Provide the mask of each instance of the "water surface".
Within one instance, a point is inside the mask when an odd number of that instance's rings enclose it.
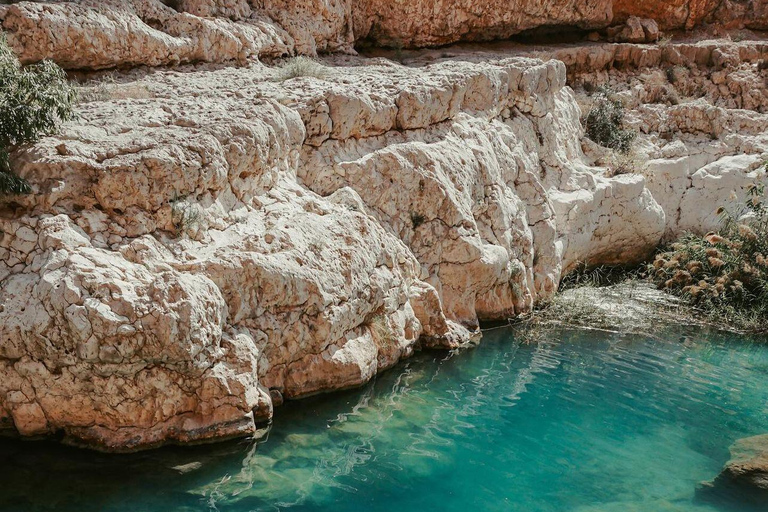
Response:
[[[510,511],[715,511],[768,510],[768,504],[745,505],[739,493],[697,494],[697,485],[716,476],[728,456],[728,447],[736,438],[768,432],[768,347],[736,337],[695,329],[666,332],[660,339],[576,330],[554,330],[539,344],[523,344],[510,328],[488,331],[479,347],[455,353],[424,353],[387,372],[364,389],[292,403],[279,409],[268,437],[256,443],[241,441],[202,447],[172,448],[125,456],[107,456],[46,443],[0,440],[0,511],[229,512],[262,511]]]

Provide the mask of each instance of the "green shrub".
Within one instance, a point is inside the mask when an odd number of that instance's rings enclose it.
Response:
[[[733,212],[722,207],[719,211],[723,220],[719,233],[710,233],[704,236],[686,235],[664,252],[658,255],[649,269],[650,276],[659,287],[675,294],[686,298],[713,319],[722,321],[739,329],[753,331],[768,331],[768,205],[765,201],[765,189],[763,185],[755,185],[750,188],[744,205]]]
[[[202,224],[204,211],[199,204],[193,202],[184,197],[175,197],[171,202],[171,219],[173,224],[175,235],[179,237],[186,235],[191,235],[200,229]]]
[[[667,79],[669,83],[674,84],[678,81],[678,77],[676,68],[674,66],[666,68],[665,73]]]
[[[585,119],[586,136],[593,141],[603,146],[625,154],[630,151],[636,135],[634,131],[623,128],[624,114],[624,107],[621,101],[612,98],[609,92],[604,89],[595,94],[593,104]]]
[[[9,152],[17,146],[31,142],[54,131],[60,121],[72,119],[76,93],[67,80],[63,71],[52,62],[46,61],[23,68],[8,46],[4,37],[0,37],[0,194],[22,194],[31,192],[30,186],[24,179],[17,176],[11,170]]]
[[[415,212],[411,212],[410,216],[412,223],[413,229],[415,230],[420,226],[426,221],[426,217],[423,215],[419,213]]]

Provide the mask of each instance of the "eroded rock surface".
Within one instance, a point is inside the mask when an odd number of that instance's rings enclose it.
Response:
[[[761,0],[736,1],[730,0],[723,1],[717,0],[674,0],[652,1],[614,0],[613,7],[615,20],[622,21],[631,16],[637,16],[656,20],[663,30],[676,29],[691,29],[704,23],[719,23],[731,28],[739,28],[744,27],[763,30],[768,26],[768,2]]]
[[[703,483],[698,490],[702,495],[712,499],[718,499],[721,494],[738,493],[742,502],[748,503],[753,502],[757,505],[763,505],[768,494],[768,435],[760,435],[737,440],[730,448],[731,458],[725,465],[722,471],[713,481]]]
[[[74,2],[54,2],[48,3],[24,2],[0,7],[0,18],[10,44],[19,56],[22,63],[34,63],[46,58],[53,60],[66,69],[97,69],[143,65],[156,66],[193,62],[221,62],[236,61],[242,63],[259,56],[279,56],[289,52],[292,48],[290,37],[270,20],[258,17],[235,22],[225,17],[203,17],[177,11],[157,0],[81,0]],[[229,11],[196,8],[192,11],[204,16],[212,14],[223,15]]]
[[[609,39],[619,42],[656,42],[661,35],[659,30],[680,30],[710,24],[731,28],[768,29],[768,1],[668,0],[645,1],[609,0],[587,1],[528,0],[510,3],[506,0],[396,0],[212,0],[74,0],[65,2],[51,0],[42,2],[21,1],[0,8],[0,24],[23,62],[36,62],[48,57],[67,69],[98,69],[144,65],[163,66],[194,62],[238,62],[296,54],[314,55],[327,52],[355,53],[356,46],[369,44],[397,48],[439,46],[461,41],[493,41],[532,31],[557,35],[564,32],[602,30]]]
[[[490,0],[479,2],[472,0],[461,0],[450,2],[423,0],[393,2],[386,0],[370,0],[363,2],[352,2],[356,35],[360,38],[369,38],[381,44],[400,44],[406,46],[437,46],[461,40],[480,41],[503,39],[525,31],[542,27],[574,27],[582,29],[604,28],[612,22],[612,0],[599,0],[586,2],[579,0],[542,0],[517,2],[513,4],[505,0]]]
[[[724,470],[723,476],[737,480],[743,484],[751,486],[768,492],[768,435],[762,435],[738,440],[731,448],[731,457]]]
[[[201,62],[242,63],[117,72],[113,83],[85,87],[78,121],[13,155],[13,168],[33,185],[34,194],[0,201],[0,424],[27,436],[63,433],[67,440],[111,451],[250,434],[271,415],[274,401],[360,385],[421,347],[455,348],[472,340],[480,321],[504,319],[551,299],[563,274],[580,264],[632,264],[645,260],[661,242],[688,230],[706,231],[717,225],[716,207],[766,175],[762,164],[768,155],[765,42],[710,41],[667,45],[605,44],[528,49],[520,46],[435,50],[401,61],[336,54],[321,61],[323,68],[289,80],[257,58],[293,52],[348,51],[362,33],[380,39],[408,33],[429,1],[410,3],[408,22],[388,16],[361,31],[368,3],[326,2],[319,13],[313,2],[183,0],[171,6],[152,0],[111,3],[83,1],[72,3],[20,3],[0,8],[4,29],[26,63],[48,56],[74,69]],[[440,17],[450,38],[503,37],[527,23],[610,23],[610,4],[593,4],[579,19],[557,20],[585,8],[520,9],[512,15],[491,1],[484,25],[461,10]],[[580,121],[598,84],[609,84],[628,108],[628,122],[639,134],[632,165],[615,165],[617,155],[585,139]],[[408,44],[440,44],[430,26]]]

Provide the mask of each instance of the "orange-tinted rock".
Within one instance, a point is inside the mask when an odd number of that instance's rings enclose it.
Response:
[[[356,38],[369,38],[383,44],[408,46],[433,46],[451,43],[459,40],[484,41],[507,38],[521,32],[542,27],[576,27],[584,29],[601,28],[610,24],[612,18],[611,0],[599,0],[587,2],[580,0],[542,0],[514,2],[507,0],[457,0],[450,2],[427,0],[394,1],[388,0],[367,0],[363,2],[353,2],[354,27]]]
[[[768,25],[768,0],[751,0],[743,2],[712,0],[656,0],[648,1],[626,0],[615,0],[613,5],[614,21],[623,22],[631,16],[637,16],[643,18],[650,18],[656,20],[662,30],[670,30],[691,29],[706,23],[716,23],[727,27],[742,28],[765,29]]]
[[[608,30],[610,40],[630,42],[652,42],[658,40],[660,30],[690,29],[708,22],[728,28],[768,29],[768,0],[752,0],[745,2],[710,0],[657,0],[641,2],[634,0],[520,0],[513,2],[506,0],[325,0],[180,0],[172,3],[159,0],[80,0],[71,2],[19,2],[10,6],[0,6],[0,24],[8,36],[9,43],[24,64],[48,58],[67,69],[98,69],[144,65],[164,66],[190,62],[244,62],[262,57],[278,57],[288,54],[353,53],[356,45],[370,43],[374,45],[405,48],[441,46],[460,41],[489,41],[509,38],[527,31]]]

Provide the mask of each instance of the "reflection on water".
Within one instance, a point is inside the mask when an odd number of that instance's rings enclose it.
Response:
[[[125,456],[108,456],[42,443],[0,440],[0,511],[200,511],[321,510],[350,511],[499,510],[552,511],[745,510],[738,495],[696,495],[697,484],[714,477],[728,456],[728,447],[736,438],[768,432],[768,349],[762,345],[701,331],[667,333],[662,341],[583,331],[553,331],[551,340],[533,345],[519,344],[509,329],[489,331],[478,348],[457,353],[426,353],[401,365],[360,390],[292,403],[279,410],[269,435],[257,443],[241,441],[203,447],[173,448]]]

